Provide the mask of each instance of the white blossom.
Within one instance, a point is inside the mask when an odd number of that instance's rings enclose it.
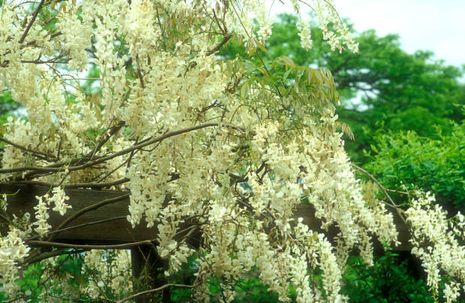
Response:
[[[447,219],[447,212],[442,209],[442,207],[434,203],[435,199],[432,194],[418,192],[417,197],[413,200],[412,205],[406,212],[408,221],[411,227],[412,237],[410,241],[413,247],[411,252],[420,259],[427,274],[427,284],[436,296],[439,290],[439,286],[445,276],[452,280],[446,284],[444,291],[444,297],[447,302],[453,302],[459,296],[460,288],[458,285],[465,283],[465,263],[458,260],[465,260],[465,248],[461,246],[459,241],[454,233],[454,228],[455,224]],[[460,215],[458,215],[459,219],[460,224]]]
[[[24,242],[23,237],[24,237],[24,233],[13,227],[5,236],[0,238],[0,283],[6,293],[12,295],[18,290],[19,286],[15,282],[19,275],[19,263],[27,256],[30,249]]]
[[[178,272],[194,252],[189,242],[200,235],[194,296],[197,301],[208,301],[208,279],[218,277],[226,302],[235,299],[234,282],[254,273],[284,302],[289,302],[289,284],[296,288],[297,302],[344,302],[348,299],[340,294],[342,274],[348,254],[357,249],[368,264],[372,262],[374,236],[385,244],[397,244],[397,232],[392,217],[379,200],[367,202],[345,151],[342,136],[338,131],[333,97],[324,94],[335,85],[327,72],[309,70],[320,75],[321,87],[308,78],[307,88],[289,87],[292,93],[283,95],[269,83],[268,75],[258,77],[253,69],[261,69],[241,59],[227,61],[216,53],[233,36],[242,41],[249,50],[265,44],[273,29],[263,0],[217,1],[190,1],[106,0],[61,2],[49,9],[57,15],[45,18],[44,11],[25,35],[32,6],[26,3],[17,6],[5,1],[0,12],[0,79],[2,86],[25,110],[25,116],[10,117],[5,126],[4,138],[16,144],[6,144],[2,154],[2,182],[23,180],[50,184],[50,192],[36,197],[35,220],[21,231],[14,229],[1,238],[0,263],[3,287],[13,290],[20,269],[18,264],[29,254],[22,232],[45,237],[51,230],[49,219],[51,210],[65,216],[70,207],[65,189],[70,186],[87,188],[99,183],[106,188],[129,191],[128,221],[134,226],[141,224],[154,230],[158,254],[167,261],[166,276]],[[414,252],[420,257],[428,274],[428,286],[437,291],[443,272],[452,278],[444,290],[445,300],[454,300],[465,275],[463,262],[464,252],[455,237],[464,237],[464,217],[457,214],[452,225],[440,207],[433,208],[434,199],[427,195],[416,201],[407,213],[408,222],[412,225]],[[91,276],[86,293],[94,300],[102,299],[107,291],[121,297],[131,290],[129,252],[108,251],[87,251],[83,273]],[[331,1],[316,0],[311,3],[324,38],[334,50],[358,50],[348,28],[340,20]],[[308,215],[296,213],[303,202],[313,207],[323,230],[314,230],[295,217]],[[311,23],[298,16],[298,27],[303,48],[311,48]],[[330,228],[337,228],[339,232],[334,240],[323,234]],[[315,273],[322,273],[322,286],[312,282]],[[297,13],[301,14],[300,1],[290,1]]]

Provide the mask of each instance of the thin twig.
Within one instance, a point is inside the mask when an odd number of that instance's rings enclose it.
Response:
[[[68,251],[66,250],[58,250],[42,253],[39,254],[25,259],[22,263],[23,265],[35,263],[49,258],[61,255],[65,255],[78,254],[83,252],[86,251],[81,249],[79,250]]]
[[[6,216],[1,213],[0,214],[0,219],[1,219],[5,222],[9,224],[10,224],[14,223]],[[19,226],[14,226],[17,227]]]
[[[191,288],[193,288],[193,285],[179,284],[175,284],[169,283],[160,287],[143,291],[137,293],[118,301],[115,302],[118,303],[122,303],[138,297],[144,295],[160,291],[166,288],[171,287]]]
[[[126,216],[117,216],[119,217],[115,217],[99,220],[93,221],[64,228],[51,231],[45,234],[48,236],[62,232],[80,228],[89,226],[94,225],[96,225],[108,222],[120,220],[123,220],[127,218]],[[37,239],[40,237],[37,235],[35,236],[30,238],[25,241],[28,241]]]
[[[136,70],[136,74],[139,79],[140,83],[142,89],[145,89],[145,83],[144,81],[142,72],[140,63],[139,58],[140,57],[136,56],[136,66],[137,64]]]
[[[65,227],[70,223],[82,215],[86,213],[104,206],[110,204],[118,202],[126,199],[129,198],[129,193],[112,198],[103,200],[102,201],[84,208],[70,216],[61,223],[57,228],[57,230],[59,230]]]
[[[55,159],[55,156],[42,152],[31,149],[18,144],[13,142],[9,140],[4,138],[0,138],[0,141],[2,141],[10,145],[26,152],[32,153],[33,154],[37,156],[38,158],[49,161]]]
[[[388,192],[386,188],[370,173],[361,167],[357,165],[352,163],[352,166],[369,177],[382,191],[386,197],[389,201],[389,205],[394,208],[402,220],[406,223],[406,219],[404,215],[404,211],[400,208],[399,207],[391,197]]]

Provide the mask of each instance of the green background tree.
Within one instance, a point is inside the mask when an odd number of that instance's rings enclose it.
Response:
[[[312,35],[316,37],[313,48],[308,52],[301,47],[295,17],[290,15],[280,15],[280,21],[274,25],[272,35],[267,43],[266,50],[249,53],[237,43],[230,43],[221,54],[227,58],[233,58],[237,56],[251,58],[257,61],[269,62],[281,56],[288,56],[298,65],[325,68],[332,73],[341,98],[341,102],[338,111],[340,118],[350,126],[356,139],[346,141],[347,147],[351,154],[352,160],[361,164],[368,160],[363,150],[368,151],[376,133],[389,130],[395,132],[406,130],[415,131],[418,135],[438,139],[438,128],[443,135],[452,132],[454,122],[460,122],[464,117],[462,107],[465,103],[465,87],[459,80],[463,75],[463,70],[457,67],[447,65],[442,61],[435,58],[431,51],[419,51],[411,55],[400,47],[399,36],[393,34],[379,37],[373,29],[356,35],[360,50],[358,54],[345,52],[339,53],[329,51],[329,46],[322,42],[320,29],[313,27]]]

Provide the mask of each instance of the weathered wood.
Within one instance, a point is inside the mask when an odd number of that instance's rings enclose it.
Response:
[[[70,223],[64,231],[54,235],[53,241],[71,243],[105,244],[124,243],[137,241],[152,240],[156,238],[157,232],[155,228],[146,228],[143,223],[133,228],[126,219],[128,212],[129,198],[125,198],[119,201],[111,203],[86,213]],[[51,211],[49,222],[52,226],[52,230],[57,228],[62,222],[84,208],[104,200],[120,197],[128,192],[79,189],[67,189],[66,193],[71,199],[67,202],[73,207],[63,216]],[[0,184],[0,193],[15,194],[8,197],[8,212],[12,214],[21,215],[28,211],[33,217],[34,213],[33,208],[37,202],[36,196],[44,195],[50,188],[37,185],[12,185]],[[302,204],[297,207],[296,217],[302,217],[305,224],[315,230],[320,231],[321,222],[315,218],[314,206]],[[398,215],[394,212],[395,221],[399,231],[399,240],[403,243],[394,250],[405,251],[411,249],[408,241],[409,235],[407,227]],[[199,233],[191,237],[195,246],[200,243]],[[325,232],[331,240],[336,231],[333,229]],[[5,233],[4,225],[0,232]],[[377,244],[377,250],[381,246]]]
[[[52,234],[54,242],[81,244],[98,244],[103,245],[144,241],[153,241],[157,235],[156,228],[146,228],[142,223],[133,229],[127,220],[129,200],[127,192],[78,189],[67,189],[66,194],[70,198],[68,202],[72,207],[64,216],[51,212],[49,220],[53,231],[61,226],[62,232]],[[132,267],[134,280],[134,291],[161,286],[166,282],[162,272],[165,267],[164,261],[158,256],[155,247],[156,242],[149,242],[155,245],[141,245],[131,248]],[[34,207],[37,203],[36,196],[42,196],[49,191],[49,187],[36,185],[14,185],[0,184],[0,193],[8,194],[8,214],[21,216],[28,211],[34,219]],[[312,206],[302,204],[297,207],[296,218],[302,217],[304,223],[313,229],[327,234],[330,241],[337,232],[335,228],[325,231],[321,231],[321,222],[315,218],[315,211]],[[396,248],[397,251],[407,251],[411,248],[408,243],[409,236],[407,227],[397,214],[393,213],[399,232],[399,239],[403,244]],[[63,222],[71,218],[84,209],[96,204],[101,205],[104,200],[114,202],[106,203],[100,207],[84,213],[71,221],[63,227]],[[196,248],[201,242],[201,236],[198,231],[189,237],[188,242]],[[141,296],[135,299],[137,303],[150,303],[154,296]],[[162,302],[169,302],[171,297],[167,288],[161,295]],[[5,234],[7,225],[0,221],[0,233]],[[375,241],[375,250],[381,253],[381,245]]]
[[[167,283],[166,279],[163,272],[167,266],[166,262],[159,256],[154,247],[147,245],[141,245],[131,249],[132,272],[134,279],[134,291],[136,292],[148,289],[160,287]],[[149,294],[140,296],[135,299],[136,303],[148,303],[153,301],[154,295],[152,294]],[[162,302],[170,302],[170,296],[169,287],[168,289],[163,290],[161,294],[157,294],[162,300]]]
[[[86,213],[72,221],[67,227],[76,226],[80,226],[78,228],[67,230],[54,235],[54,241],[73,243],[111,244],[116,243],[123,243],[135,241],[150,240],[156,238],[156,230],[146,228],[141,224],[137,226],[133,229],[131,225],[127,220],[129,199],[124,200],[109,204]],[[32,185],[6,185],[2,184],[0,187],[0,193],[13,194],[17,194],[8,196],[8,213],[19,216],[28,211],[34,219],[34,211],[33,207],[37,204],[36,196],[44,195],[49,189],[48,187]],[[125,192],[70,189],[65,192],[71,199],[67,202],[73,207],[63,216],[55,212],[50,212],[49,224],[52,226],[52,230],[56,229],[67,217],[72,216],[80,210],[91,205],[106,199],[111,199],[126,194]],[[89,224],[98,221],[103,222],[96,224]],[[112,221],[104,221],[112,218],[116,219]],[[3,228],[0,232],[4,232]]]

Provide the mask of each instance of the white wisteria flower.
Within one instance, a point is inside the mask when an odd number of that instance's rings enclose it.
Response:
[[[342,276],[349,253],[359,251],[368,264],[372,261],[374,237],[388,245],[397,243],[397,232],[393,217],[377,199],[367,202],[344,147],[335,110],[337,96],[333,79],[327,71],[297,66],[288,58],[281,58],[269,65],[241,58],[226,60],[217,52],[232,39],[242,42],[249,50],[266,45],[266,40],[273,32],[264,0],[210,1],[133,0],[82,1],[0,1],[0,80],[5,91],[24,108],[24,114],[8,118],[4,128],[0,180],[5,183],[47,187],[48,193],[36,197],[33,222],[22,231],[12,221],[0,239],[0,282],[11,295],[17,289],[15,281],[30,248],[24,243],[38,237],[41,244],[50,245],[44,238],[53,235],[49,219],[54,211],[65,217],[69,208],[68,188],[123,190],[129,197],[127,220],[134,227],[141,224],[151,232],[150,242],[157,245],[154,249],[167,265],[163,272],[168,276],[178,273],[194,253],[197,257],[193,296],[197,302],[209,302],[208,284],[214,278],[219,281],[225,303],[235,299],[234,283],[254,273],[284,302],[289,302],[289,286],[296,288],[297,302],[344,302],[348,299],[341,294]],[[457,214],[454,227],[449,224],[441,208],[428,206],[434,203],[432,196],[426,195],[416,200],[406,214],[413,231],[412,243],[428,274],[428,285],[437,291],[443,271],[453,278],[445,287],[446,300],[454,300],[465,275],[464,262],[464,249],[454,237],[464,235],[464,217]],[[119,298],[132,289],[129,251],[93,250],[85,253],[83,273],[92,277],[85,293],[94,300],[108,300],[108,292]],[[314,0],[311,4],[324,38],[333,50],[358,50],[330,0]],[[302,46],[312,47],[311,25],[299,16],[297,20]],[[78,227],[65,225],[100,206],[97,202],[64,219],[61,228]],[[317,228],[308,223],[309,214],[296,214],[300,207],[315,210],[311,222],[322,222]],[[296,13],[301,14],[301,1],[292,0]],[[283,69],[287,78],[277,85],[276,74],[281,78]],[[335,238],[324,234],[330,229],[337,230]],[[316,275],[321,276],[321,283],[312,283]],[[301,215],[307,220],[295,219]]]

